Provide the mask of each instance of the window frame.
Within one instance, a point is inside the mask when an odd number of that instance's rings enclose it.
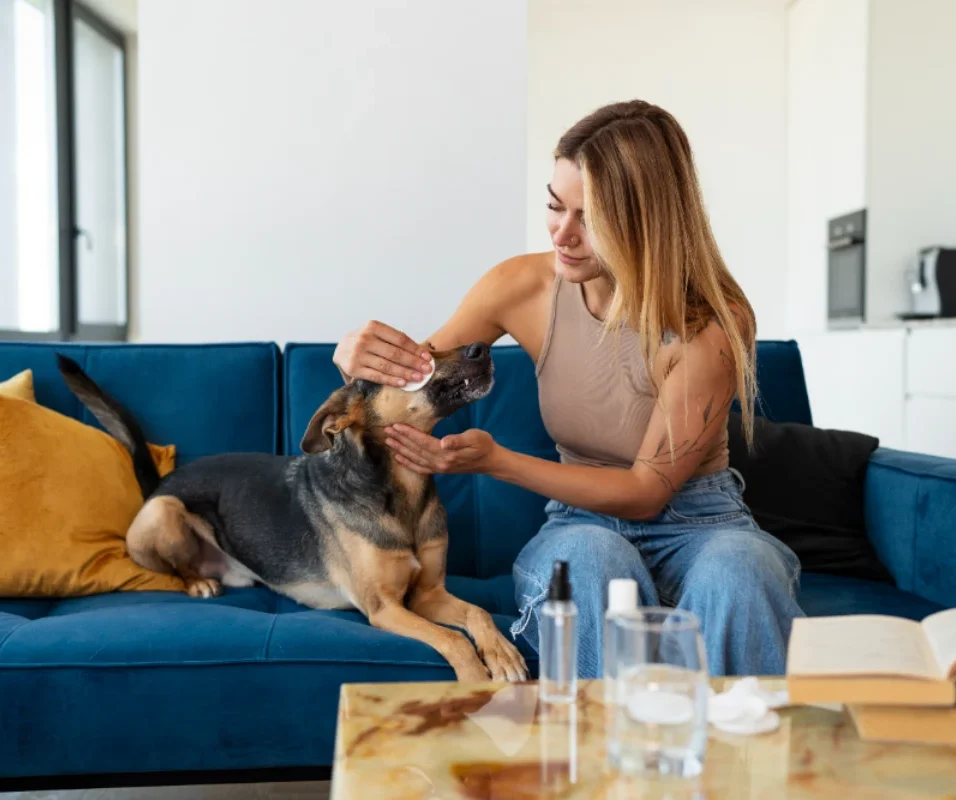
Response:
[[[128,77],[129,66],[126,39],[124,34],[87,6],[75,0],[53,0],[54,18],[54,52],[56,128],[56,158],[58,222],[58,288],[59,326],[57,330],[40,332],[0,328],[0,341],[79,341],[124,342],[128,340],[131,303],[130,282],[131,278],[129,238],[130,224],[129,126]],[[124,149],[123,154],[124,179],[123,188],[127,243],[124,266],[125,276],[125,321],[121,324],[95,324],[81,323],[78,318],[78,244],[82,233],[76,215],[76,167],[74,25],[75,20],[83,22],[119,48],[123,58],[122,84]]]

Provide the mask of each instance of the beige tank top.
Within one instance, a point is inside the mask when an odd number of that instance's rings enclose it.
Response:
[[[563,462],[599,466],[630,468],[634,463],[646,432],[657,397],[645,367],[638,334],[629,328],[619,334],[605,333],[603,323],[592,315],[586,306],[582,285],[555,278],[548,326],[536,368],[541,413],[546,430],[554,441]],[[726,434],[705,457],[700,469],[709,473],[726,467],[728,459]]]

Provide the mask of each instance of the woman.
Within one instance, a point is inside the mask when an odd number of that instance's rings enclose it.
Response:
[[[539,614],[555,559],[569,560],[580,617],[580,673],[583,678],[602,675],[601,635],[606,586],[616,576],[636,579],[643,605],[674,605],[700,617],[711,674],[782,674],[792,619],[803,615],[795,600],[800,564],[790,549],[757,527],[742,499],[739,477],[728,465],[727,416],[735,395],[739,398],[748,441],[753,422],[755,327],[753,310],[721,258],[702,203],[689,141],[674,118],[659,107],[635,101],[605,106],[575,124],[557,144],[552,182],[547,187],[547,224],[555,250],[504,261],[480,279],[428,345],[440,350],[477,340],[491,343],[509,333],[536,362],[542,418],[561,455],[560,464],[501,448],[486,431],[472,430],[440,440],[401,425],[389,430],[388,443],[401,463],[420,473],[483,473],[551,498],[544,526],[519,554],[513,569],[521,617],[511,631],[537,648]],[[427,351],[406,336],[377,322],[342,340],[333,358],[346,375],[394,385],[420,380],[427,369]]]

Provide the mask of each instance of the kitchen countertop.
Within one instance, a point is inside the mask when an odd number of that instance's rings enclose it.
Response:
[[[870,331],[889,331],[893,330],[904,331],[943,329],[956,329],[956,317],[908,320],[892,319],[873,321],[855,325],[849,324],[840,324],[829,326],[819,333],[863,332]]]

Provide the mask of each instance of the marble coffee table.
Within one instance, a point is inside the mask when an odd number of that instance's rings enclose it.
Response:
[[[612,800],[639,798],[720,798],[781,800],[785,798],[917,798],[956,797],[956,748],[866,743],[860,740],[847,713],[837,708],[799,707],[781,710],[782,724],[774,733],[748,737],[723,734],[712,728],[704,774],[693,781],[634,781],[614,776],[606,769],[606,729],[609,713],[602,700],[602,682],[583,681],[576,704],[563,708],[539,702],[537,684],[475,684],[441,683],[344,685],[341,690],[331,800],[426,800],[530,800],[534,798],[597,798]],[[768,689],[786,688],[781,679],[765,679]],[[725,682],[716,678],[711,684],[720,692]]]

